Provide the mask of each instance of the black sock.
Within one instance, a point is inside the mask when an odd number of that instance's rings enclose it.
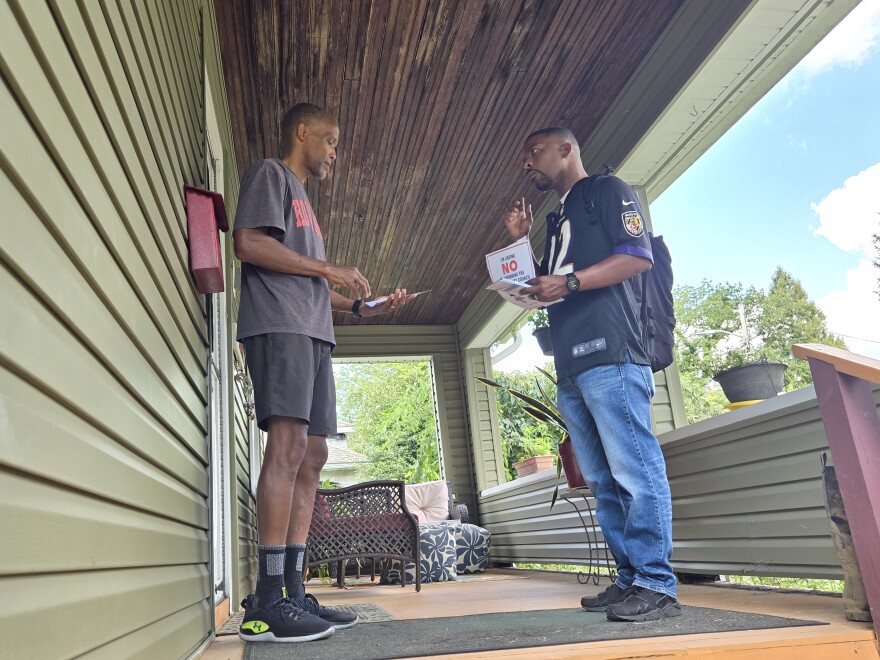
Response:
[[[286,552],[284,576],[284,582],[287,592],[288,597],[301,606],[305,598],[304,577],[305,568],[304,563],[306,546],[301,544],[288,544],[286,547]]]
[[[266,545],[258,545],[259,575],[256,590],[257,600],[262,605],[276,600],[284,595],[285,545],[274,546]]]

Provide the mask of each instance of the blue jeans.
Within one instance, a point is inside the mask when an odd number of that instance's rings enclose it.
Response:
[[[574,452],[585,479],[596,499],[596,514],[605,539],[618,564],[617,584],[622,588],[638,586],[676,597],[676,581],[670,562],[672,549],[671,500],[664,459],[658,442],[651,430],[651,400],[654,394],[653,375],[649,367],[628,362],[593,367],[573,376],[559,379],[558,404],[572,439]]]

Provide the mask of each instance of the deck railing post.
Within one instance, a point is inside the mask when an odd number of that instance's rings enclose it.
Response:
[[[813,357],[808,357],[822,417],[853,539],[855,549],[861,571],[876,634],[880,640],[880,422],[871,385],[868,381],[839,372],[833,364]]]

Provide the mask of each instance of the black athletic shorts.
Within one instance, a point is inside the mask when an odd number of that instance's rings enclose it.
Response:
[[[332,344],[303,335],[288,333],[271,333],[244,338],[245,355],[253,386],[257,421],[260,429],[266,432],[270,416],[281,416],[298,418],[309,422],[308,434],[324,436],[337,434],[336,395],[331,356]]]

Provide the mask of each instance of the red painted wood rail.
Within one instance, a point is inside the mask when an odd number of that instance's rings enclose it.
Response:
[[[880,383],[880,361],[821,344],[793,345],[793,355],[809,362],[826,433],[853,539],[855,549],[865,586],[876,635],[880,640],[880,424],[871,383]]]

